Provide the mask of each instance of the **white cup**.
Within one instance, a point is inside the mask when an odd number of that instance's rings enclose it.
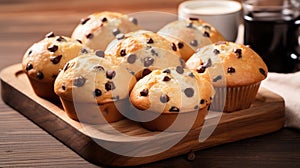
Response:
[[[210,24],[214,27],[224,36],[227,41],[231,41],[235,42],[236,38],[237,38],[239,26],[241,22],[241,18],[242,6],[240,2],[228,0],[195,0],[193,1],[186,1],[181,3],[178,8],[178,13],[179,19],[198,18]]]

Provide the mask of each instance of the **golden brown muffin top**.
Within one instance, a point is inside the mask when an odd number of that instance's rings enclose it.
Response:
[[[118,64],[122,64],[130,70],[136,74],[146,69],[151,69],[149,70],[158,69],[162,69],[167,67],[174,66],[184,65],[184,62],[180,56],[180,54],[175,44],[170,42],[161,36],[156,33],[149,31],[143,30],[139,30],[134,32],[123,34],[120,38],[115,40],[110,43],[105,51],[106,54],[111,56],[114,61]]]
[[[141,110],[148,110],[156,112],[172,113],[175,112],[187,112],[194,111],[206,107],[209,105],[214,94],[214,90],[212,85],[209,79],[190,70],[182,68],[181,66],[177,66],[161,70],[154,70],[148,75],[138,81],[134,87],[130,95],[130,100],[134,106]]]
[[[126,33],[140,29],[140,28],[136,19],[120,13],[114,12],[105,11],[103,12],[97,12],[90,15],[85,18],[81,19],[80,24],[74,29],[71,37],[80,40],[90,48],[96,50],[104,50],[111,41],[116,38],[117,34],[122,33]]]
[[[225,39],[221,33],[218,30],[208,23],[203,21],[204,20],[196,19],[186,19],[184,20],[177,20],[170,23],[166,25],[161,29],[157,32],[161,35],[172,39],[178,42],[177,43],[177,44],[180,49],[186,46],[190,47],[194,51],[198,50],[197,49],[209,44],[219,41],[224,41]]]
[[[241,86],[253,84],[259,82],[263,80],[267,77],[268,70],[266,65],[262,59],[255,51],[248,47],[244,45],[231,42],[218,42],[204,47],[198,50],[186,63],[187,68],[195,70],[199,73],[207,73],[209,74],[214,86],[222,86],[226,85],[232,87],[237,86]]]
[[[54,88],[56,94],[61,97],[65,99],[83,102],[94,102],[99,104],[104,103],[115,101],[128,97],[130,91],[136,81],[134,76],[123,67],[114,65],[107,59],[100,57],[95,54],[88,53],[84,55],[77,57],[73,59],[68,62],[60,73],[55,81]]]
[[[54,82],[55,79],[59,72],[59,70],[63,68],[66,62],[75,57],[76,57],[84,52],[87,52],[91,50],[85,48],[80,42],[64,36],[55,36],[53,32],[49,32],[44,39],[38,42],[33,44],[25,53],[23,57],[22,64],[23,70],[27,73],[30,78],[38,80],[41,82]]]

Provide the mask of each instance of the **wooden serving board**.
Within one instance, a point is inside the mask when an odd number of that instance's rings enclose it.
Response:
[[[202,127],[191,130],[177,143],[172,146],[167,150],[154,154],[147,155],[143,153],[150,153],[154,151],[158,151],[170,141],[174,141],[178,135],[185,135],[180,132],[164,132],[164,135],[159,132],[152,132],[145,129],[135,122],[126,119],[107,125],[90,125],[82,124],[67,117],[60,104],[55,104],[50,102],[35,95],[26,76],[21,70],[21,64],[17,64],[6,68],[1,72],[2,98],[6,103],[14,108],[22,114],[47,131],[81,156],[92,163],[100,165],[121,166],[130,166],[144,164],[180,155],[187,154],[193,151],[223,144],[272,132],[281,129],[284,123],[284,102],[283,98],[263,88],[260,89],[255,101],[249,109],[242,110],[231,113],[210,112],[206,118],[205,123]],[[201,143],[199,140],[199,133],[203,131],[212,132],[206,140],[205,136]],[[126,156],[114,152],[121,149],[129,154]],[[154,142],[148,143],[147,138],[150,139],[155,136],[157,136]],[[117,130],[123,134],[114,134],[112,129]],[[108,143],[113,150],[105,148]],[[129,151],[126,147],[134,145]]]

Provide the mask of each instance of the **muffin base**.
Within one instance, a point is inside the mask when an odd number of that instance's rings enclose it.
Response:
[[[185,131],[190,129],[194,129],[203,125],[206,114],[207,116],[209,106],[207,106],[203,108],[195,111],[187,112],[180,112],[164,113],[160,113],[160,115],[156,118],[150,121],[145,122],[141,122],[141,125],[147,129],[153,131],[173,131],[171,132],[178,131]],[[146,114],[138,114],[140,115],[144,115],[140,117],[147,117],[147,115],[157,115],[157,112],[149,111],[148,111],[144,113]],[[179,114],[181,118],[176,119]],[[194,122],[191,127],[190,122]],[[176,123],[173,122],[176,120]],[[196,117],[196,118],[193,117],[197,116]],[[172,127],[169,126],[173,125],[172,126]],[[138,112],[141,113],[143,112]],[[153,114],[148,114],[151,113]]]
[[[40,97],[50,101],[53,102],[59,102],[59,97],[55,94],[54,89],[54,81],[52,82],[41,82],[35,79],[28,77],[28,78],[33,89],[36,95]]]
[[[76,102],[76,105],[74,105],[74,102],[66,99],[60,98],[61,102],[66,113],[71,119],[81,122],[91,124],[99,124],[110,123],[118,121],[124,118],[124,116],[120,113],[118,109],[126,109],[126,105],[128,105],[127,101],[123,100],[119,100],[114,102],[110,102],[102,104],[96,104],[96,102],[91,103],[89,102]],[[100,113],[101,111],[102,115]]]
[[[221,87],[215,87],[216,94],[215,95],[211,105],[211,109],[215,111],[232,112],[240,110],[249,108],[254,101],[257,94],[260,86],[260,82],[254,84],[245,86],[235,87],[225,87],[227,88]]]

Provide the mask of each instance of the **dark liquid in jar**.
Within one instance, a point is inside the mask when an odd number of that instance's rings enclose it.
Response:
[[[277,72],[286,73],[294,71],[296,65],[295,54],[294,56],[296,46],[298,46],[298,29],[294,22],[300,18],[295,18],[290,15],[284,15],[280,13],[276,12],[260,12],[258,13],[250,13],[244,16],[244,23],[245,29],[244,40],[244,44],[248,45],[261,56],[268,67],[269,71],[273,72]]]

